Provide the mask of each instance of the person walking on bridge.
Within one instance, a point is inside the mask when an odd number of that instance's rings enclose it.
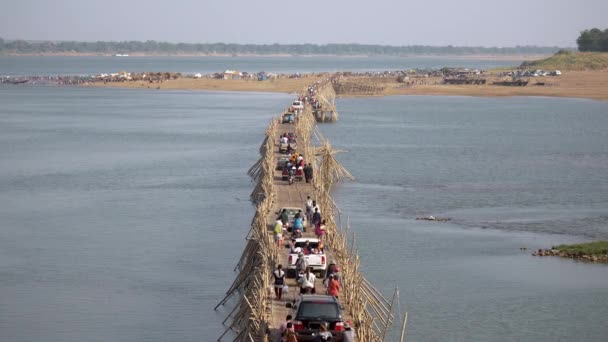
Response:
[[[309,267],[308,267],[304,276],[299,279],[300,287],[301,289],[301,293],[306,294],[311,294],[309,293],[315,294],[316,292],[315,286],[316,276],[311,272],[311,268]]]
[[[282,237],[283,231],[283,225],[281,220],[277,220],[274,227],[273,231],[274,235],[274,240],[277,245],[278,248],[281,248],[283,243],[283,235]]]
[[[289,214],[286,209],[283,209],[283,210],[280,216],[280,219],[283,225],[286,226],[288,224],[289,218]]]
[[[307,201],[305,202],[306,214],[306,219],[308,222],[312,222],[313,206],[313,201],[310,196],[307,196]]]
[[[277,269],[273,272],[274,282],[274,289],[277,300],[281,300],[282,298],[282,294],[284,283],[285,277],[285,273],[282,269],[282,264],[278,264]]]
[[[302,272],[308,268],[308,264],[307,260],[304,256],[304,253],[300,250],[298,253],[298,258],[296,261],[295,268],[296,266],[296,277]]]
[[[339,297],[340,286],[340,282],[336,279],[335,274],[330,274],[329,279],[327,285],[327,294],[337,298]]]
[[[306,183],[310,183],[312,181],[313,177],[313,169],[311,163],[308,163],[303,169],[304,174]]]
[[[297,213],[294,218],[293,226],[293,230],[295,233],[295,230],[299,230],[302,232],[304,232],[305,231],[304,226],[304,222],[301,213]]]
[[[319,209],[316,207],[314,207],[314,212],[312,218],[312,222],[316,230],[317,225],[319,225],[320,227],[321,221],[321,215]]]

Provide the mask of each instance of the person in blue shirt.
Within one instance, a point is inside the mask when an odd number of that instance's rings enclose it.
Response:
[[[293,226],[294,229],[298,229],[302,231],[303,229],[303,219],[301,213],[297,213],[295,216]]]

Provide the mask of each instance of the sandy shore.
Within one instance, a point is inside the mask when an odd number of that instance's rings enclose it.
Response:
[[[502,96],[539,96],[562,97],[584,98],[600,100],[608,100],[608,70],[601,71],[570,71],[556,77],[544,77],[530,78],[529,86],[521,87],[512,87],[491,85],[492,81],[498,80],[497,77],[487,76],[488,84],[484,85],[449,85],[441,84],[442,78],[429,78],[423,80],[424,84],[408,86],[393,80],[384,80],[382,85],[386,88],[374,96],[407,95],[443,95],[495,97]],[[193,79],[187,78],[165,81],[161,83],[150,83],[143,81],[108,83],[101,82],[89,84],[86,86],[151,89],[194,90],[232,91],[271,92],[293,93],[302,91],[306,86],[317,80],[319,76],[310,76],[301,78],[283,78],[265,81],[241,80]],[[545,86],[533,85],[538,82],[544,82]]]
[[[495,77],[488,77],[488,84],[482,85],[447,85],[441,84],[419,85],[411,87],[395,86],[388,86],[383,95],[449,95],[472,96],[486,96],[490,97],[507,96],[539,96],[562,97],[584,98],[600,100],[608,100],[608,70],[601,71],[575,71],[565,72],[563,75],[555,77],[542,77],[530,78],[529,86],[521,87],[498,86],[490,84],[499,79]],[[544,83],[545,86],[535,85],[536,82]]]

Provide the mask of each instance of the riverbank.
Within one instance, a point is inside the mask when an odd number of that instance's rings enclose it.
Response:
[[[381,95],[443,95],[466,96],[494,97],[513,96],[538,96],[584,98],[599,100],[608,100],[608,70],[600,71],[571,71],[555,77],[541,77],[531,78],[529,84],[523,87],[513,86],[501,86],[491,84],[502,79],[496,75],[488,75],[486,84],[480,85],[463,85],[441,84],[442,79],[438,78],[430,80],[426,83],[409,87],[397,86],[388,86]]]
[[[534,252],[532,256],[557,256],[587,261],[608,263],[608,241],[597,241],[595,242],[577,244],[555,246],[550,249],[540,249]]]
[[[492,97],[513,96],[539,96],[585,98],[599,100],[608,100],[608,69],[597,71],[573,71],[565,72],[559,76],[533,77],[526,87],[503,86],[493,85],[492,82],[504,79],[498,73],[482,75],[487,81],[484,85],[465,85],[443,84],[443,76],[419,77],[413,78],[408,82],[400,82],[395,78],[381,77],[364,77],[346,78],[346,82],[350,81],[362,84],[374,84],[378,89],[372,94],[352,92],[338,94],[342,97],[407,95],[442,95]],[[101,82],[88,83],[84,86],[147,89],[192,90],[234,91],[294,93],[299,91],[322,76],[314,75],[307,75],[299,78],[280,78],[263,81],[249,80],[229,80],[205,78],[182,78],[166,80],[161,83],[151,83],[147,81]]]

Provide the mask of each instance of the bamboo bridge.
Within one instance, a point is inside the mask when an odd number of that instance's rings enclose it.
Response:
[[[294,300],[298,295],[295,280],[287,278],[286,282],[290,289],[281,301],[275,299],[271,289],[274,283],[272,273],[278,264],[287,265],[288,248],[278,248],[274,242],[272,229],[276,219],[276,212],[283,207],[303,207],[308,195],[315,199],[326,222],[326,233],[323,238],[327,260],[334,260],[341,270],[342,284],[339,300],[344,309],[344,314],[353,324],[357,341],[384,341],[396,317],[394,310],[399,307],[398,292],[396,288],[391,300],[387,300],[361,273],[358,252],[355,240],[355,233],[349,230],[348,217],[345,223],[342,213],[330,195],[332,186],[342,179],[353,177],[335,159],[336,151],[317,129],[316,122],[337,121],[337,115],[334,103],[336,94],[330,78],[316,83],[305,89],[299,96],[304,99],[305,105],[294,124],[283,124],[277,119],[271,120],[259,150],[261,157],[251,168],[248,173],[256,183],[250,197],[256,209],[246,240],[247,244],[235,268],[238,275],[215,310],[221,306],[232,307],[223,323],[226,327],[217,340],[250,341],[281,341],[278,329],[289,313],[285,303]],[[315,174],[311,183],[295,182],[291,185],[281,179],[281,171],[275,170],[279,154],[279,136],[292,131],[297,135],[297,149],[307,163],[312,163]],[[316,280],[317,293],[325,293],[321,281]],[[329,118],[319,114],[322,110],[332,113]],[[304,236],[313,237],[313,229],[308,229]],[[403,320],[402,340],[408,313]],[[311,103],[316,100],[317,105],[314,112]]]

